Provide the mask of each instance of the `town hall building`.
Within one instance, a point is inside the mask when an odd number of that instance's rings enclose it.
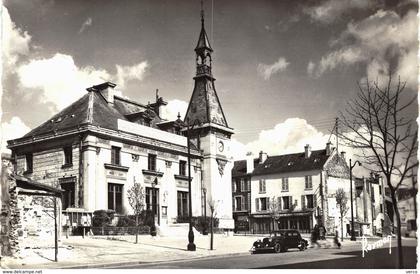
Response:
[[[168,226],[189,215],[189,200],[188,175],[191,175],[191,197],[192,216],[204,216],[205,212],[209,212],[209,201],[216,204],[216,214],[219,219],[219,227],[226,229],[233,229],[231,190],[231,173],[233,162],[230,153],[230,139],[234,131],[228,124],[216,91],[212,69],[212,49],[204,27],[204,16],[202,12],[201,19],[201,29],[195,50],[196,56],[196,74],[194,78],[194,88],[184,120],[167,121],[161,118],[162,107],[167,103],[156,93],[156,102],[145,104],[126,98],[115,89],[116,84],[108,82],[89,87],[85,95],[22,137],[8,141],[8,148],[11,149],[16,173],[39,183],[64,190],[61,204],[62,216],[61,225],[68,224],[74,227],[89,224],[93,210],[113,210],[118,214],[133,214],[132,209],[129,204],[127,192],[135,183],[139,183],[144,187],[146,208],[154,212],[156,223],[160,226]],[[189,157],[191,165],[190,172],[188,163]]]

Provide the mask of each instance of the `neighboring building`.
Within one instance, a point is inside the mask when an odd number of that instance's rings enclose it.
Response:
[[[385,196],[382,178],[377,175],[375,176],[371,175],[371,178],[355,178],[354,182],[355,194],[355,208],[354,212],[355,226],[355,231],[356,235],[387,235],[390,231],[386,227],[385,221],[386,219]],[[347,233],[350,234],[350,224],[347,225]]]
[[[234,166],[232,170],[232,194],[233,212],[233,216],[235,223],[235,231],[249,231],[249,215],[251,211],[251,174],[254,169],[254,165],[258,164],[259,159],[253,159],[252,154],[248,152],[247,157],[250,157],[250,159],[238,161],[234,161]]]
[[[207,193],[207,200],[217,201],[216,214],[219,219],[219,227],[233,229],[231,190],[231,170],[233,165],[230,153],[230,137],[234,132],[228,125],[215,89],[211,60],[212,51],[204,27],[203,17],[198,43],[195,49],[197,59],[194,89],[184,121],[167,121],[160,118],[161,108],[167,103],[156,93],[156,102],[146,105],[127,99],[115,90],[115,84],[108,82],[88,88],[84,96],[21,138],[8,141],[8,147],[12,150],[17,173],[40,183],[63,189],[64,193],[62,204],[63,224],[67,223],[72,226],[89,225],[91,213],[99,209],[113,209],[119,214],[132,214],[126,193],[136,182],[144,186],[146,208],[152,210],[159,225],[164,225],[176,222],[177,218],[187,216],[189,211],[188,188],[188,154],[187,137],[188,131],[184,124],[197,124],[190,132],[192,216],[202,216],[207,203],[202,195],[205,188]]]
[[[401,232],[402,236],[411,237],[416,237],[417,225],[416,221],[417,209],[417,205],[415,201],[415,198],[417,194],[417,189],[404,187],[398,189],[397,194],[398,208],[400,216],[401,226]],[[397,222],[392,205],[389,188],[385,187],[385,193],[386,191],[385,197],[387,212],[389,216],[389,220],[391,228],[393,233],[396,233]]]
[[[274,229],[297,229],[303,232],[309,232],[317,224],[324,225],[329,233],[334,233],[337,221],[329,213],[328,207],[331,203],[331,199],[335,199],[335,190],[341,187],[345,189],[349,184],[349,170],[343,155],[338,155],[336,151],[331,148],[331,143],[327,143],[327,149],[312,151],[309,145],[305,146],[305,152],[275,156],[268,156],[264,153],[260,153],[259,161],[252,173],[251,184],[251,199],[250,230],[255,233],[264,233]]]

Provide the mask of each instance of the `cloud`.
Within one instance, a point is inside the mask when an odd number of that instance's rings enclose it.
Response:
[[[80,97],[84,94],[87,87],[100,83],[110,79],[110,74],[104,70],[97,70],[91,67],[80,68],[76,66],[72,57],[68,55],[57,53],[52,58],[46,59],[33,60],[17,69],[21,87],[24,88],[39,89],[42,93],[41,99],[43,103],[51,102],[60,110]]]
[[[417,40],[417,19],[415,11],[411,10],[407,12],[403,17],[392,11],[379,10],[374,14],[358,22],[352,22],[348,24],[346,29],[335,42],[331,45],[334,49],[322,57],[320,61],[315,65],[311,65],[312,70],[308,70],[309,75],[313,77],[319,77],[327,72],[343,66],[349,66],[357,64],[362,64],[366,66],[366,74],[369,79],[375,79],[379,76],[387,75],[391,71],[394,76],[401,76],[401,79],[407,81],[407,86],[414,89],[417,89],[417,51],[418,47]]]
[[[4,152],[11,153],[9,149],[6,148],[7,144],[7,140],[9,140],[22,137],[25,134],[30,131],[30,128],[24,124],[22,120],[19,117],[13,116],[9,122],[5,122],[1,124],[1,133],[0,131],[1,139],[1,152],[4,153]]]
[[[17,71],[21,88],[26,89],[38,90],[42,93],[41,100],[42,103],[52,103],[57,109],[52,112],[62,109],[82,96],[86,92],[85,88],[107,81],[111,81],[116,78],[119,88],[125,86],[126,81],[135,79],[139,80],[143,79],[143,75],[147,65],[146,61],[134,66],[124,66],[116,65],[117,73],[113,75],[105,70],[95,68],[90,66],[84,67],[77,67],[72,56],[56,53],[52,58],[32,60],[28,63],[19,67]]]
[[[170,100],[167,105],[162,108],[161,117],[161,118],[166,119],[170,121],[176,120],[179,112],[182,121],[184,119],[186,111],[188,107],[188,103],[184,101],[176,99],[172,100]]]
[[[287,68],[290,63],[286,61],[287,60],[283,57],[280,57],[277,62],[274,63],[270,65],[262,64],[263,63],[258,64],[257,69],[258,73],[266,80],[269,80],[273,74],[283,71]]]
[[[345,15],[355,10],[363,10],[370,9],[376,6],[382,2],[378,0],[356,0],[346,1],[328,0],[317,6],[305,7],[303,10],[304,14],[309,15],[312,20],[324,24],[329,24],[341,18]]]
[[[117,84],[121,87],[125,87],[126,82],[130,80],[139,80],[139,81],[143,80],[145,72],[148,67],[148,61],[144,61],[134,66],[124,66],[116,65],[117,72],[116,74]]]
[[[324,149],[329,137],[316,129],[313,125],[308,124],[306,120],[299,118],[290,118],[276,125],[274,128],[266,130],[262,130],[258,135],[257,139],[246,144],[242,144],[235,140],[232,152],[234,159],[242,159],[247,152],[251,152],[256,156],[261,150],[271,155],[278,155],[303,151],[305,145],[307,144],[311,145],[312,149]]]
[[[28,55],[30,48],[31,36],[27,32],[22,30],[16,26],[14,22],[12,22],[10,15],[6,7],[2,6],[2,37],[3,69],[6,74],[9,70],[13,70],[20,57]]]
[[[86,28],[92,25],[92,21],[93,22],[91,17],[90,17],[88,18],[87,18],[85,22],[82,25],[79,31],[79,35],[80,34],[85,31]]]

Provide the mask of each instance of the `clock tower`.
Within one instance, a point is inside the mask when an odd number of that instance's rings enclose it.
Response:
[[[202,205],[207,207],[207,212],[209,212],[209,202],[214,203],[216,216],[219,220],[219,227],[230,229],[234,229],[234,224],[232,216],[232,197],[231,174],[233,163],[230,148],[230,139],[234,131],[229,127],[217,94],[215,87],[215,79],[212,73],[212,55],[213,51],[204,27],[204,13],[201,9],[201,29],[197,45],[195,49],[196,57],[196,74],[194,78],[194,89],[189,103],[184,122],[190,125],[196,124],[191,131],[191,140],[196,140],[196,144],[203,154],[202,171],[202,189],[206,191],[207,201],[202,200]]]

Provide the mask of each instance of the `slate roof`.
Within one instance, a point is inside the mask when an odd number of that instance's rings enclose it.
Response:
[[[148,113],[152,112],[154,119],[158,120],[158,122],[166,121],[157,116],[153,109],[138,103],[118,96],[114,96],[114,104],[108,104],[104,97],[98,92],[94,91],[90,91],[78,100],[55,115],[42,124],[23,136],[23,138],[44,135],[52,132],[76,128],[84,124],[94,125],[113,130],[118,130],[118,119],[129,121],[130,117],[134,114]]]
[[[269,156],[264,163],[256,165],[252,175],[263,175],[279,173],[285,173],[302,171],[315,170],[321,170],[328,159],[330,157],[326,155],[326,150],[325,149],[319,150],[312,151],[310,157],[306,159],[304,152],[300,153],[289,154],[283,155],[273,156]]]
[[[207,49],[211,51],[213,51],[210,45],[210,43],[204,27],[204,23],[202,21],[202,26],[199,37],[196,48],[195,49],[196,51],[202,49]]]
[[[92,91],[85,95],[81,98],[64,109],[42,124],[29,132],[24,137],[36,136],[46,134],[55,131],[63,130],[78,127],[79,125],[86,124],[96,125],[105,128],[116,130],[118,129],[117,119],[128,120],[124,115],[130,104],[116,97],[115,100],[114,106],[108,104],[101,94]],[[92,100],[92,108],[89,107],[89,100]]]
[[[234,164],[232,171],[232,177],[236,177],[243,176],[247,174],[247,170],[246,169],[247,167],[246,160],[238,160],[240,161],[235,161]],[[256,158],[254,160],[254,167],[258,165],[259,160],[260,159]]]

